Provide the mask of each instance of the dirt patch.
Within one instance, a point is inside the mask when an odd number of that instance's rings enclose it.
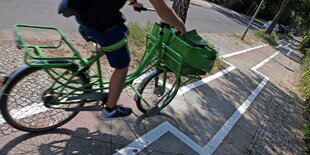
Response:
[[[241,36],[240,34],[202,34],[202,37],[207,40],[210,44],[214,46],[214,47],[219,53],[219,55],[221,55],[238,51],[256,46],[258,46],[264,44],[264,42],[260,39],[255,37],[251,34],[247,35],[244,40],[240,40]]]

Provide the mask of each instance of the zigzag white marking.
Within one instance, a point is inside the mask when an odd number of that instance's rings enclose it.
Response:
[[[255,71],[269,61],[278,54],[280,53],[279,51],[274,54],[255,66],[250,69],[255,72],[264,77],[264,78],[254,91],[251,94],[235,112],[225,123],[222,127],[208,143],[203,147],[200,146],[188,137],[183,133],[168,122],[164,122],[144,135],[134,141],[113,155],[121,155],[125,154],[127,155],[136,154],[166,133],[169,132],[176,136],[176,137],[182,141],[198,153],[200,154],[207,155],[212,154],[218,147],[236,123],[241,117],[257,96],[262,90],[265,86],[269,80],[269,78],[263,74],[257,71]],[[183,89],[181,94],[187,92],[190,88],[194,88],[198,86],[205,83],[202,81],[195,84],[191,85],[181,88]],[[218,75],[204,81],[208,82],[223,75],[226,73],[225,73],[217,73]],[[227,73],[232,70],[236,68],[224,60],[224,61],[230,65],[229,69],[227,69]],[[235,52],[238,54],[231,54],[231,56],[243,53],[245,52]],[[281,45],[276,47],[277,48],[281,47]],[[256,49],[258,48],[253,48]],[[230,56],[225,56],[228,57]],[[225,71],[220,71],[223,72]]]

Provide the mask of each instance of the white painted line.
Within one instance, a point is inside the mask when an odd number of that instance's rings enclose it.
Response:
[[[201,146],[200,146],[189,138],[183,133],[176,128],[168,122],[166,121],[142,136],[137,139],[122,149],[112,155],[132,155],[136,154],[152,143],[166,133],[169,132],[174,135],[179,139],[189,146],[198,153],[203,155],[203,151]]]
[[[27,117],[33,115],[43,112],[47,111],[48,109],[49,108],[45,108],[43,103],[39,103],[41,104],[36,104],[28,106],[25,107],[18,110],[14,110],[14,109],[9,113],[13,114],[12,117],[14,119],[22,119]],[[0,124],[2,124],[6,122],[3,118],[4,117],[0,117]]]
[[[192,89],[207,83],[226,74],[235,69],[237,67],[231,66],[230,67],[217,73],[203,79],[199,81],[189,84],[186,86],[180,88],[178,94],[178,95],[182,95],[187,92],[191,90]]]
[[[147,133],[137,139],[122,149],[115,153],[113,154],[116,155],[132,155],[137,153],[144,149],[147,146],[156,140],[160,137],[167,132],[168,132],[167,123],[165,122],[161,124]]]
[[[191,139],[188,137],[183,133],[175,127],[169,123],[168,126],[169,124],[169,131],[175,136],[190,147],[198,153],[200,154],[204,154],[204,152],[201,146],[200,146]]]
[[[252,93],[247,99],[228,120],[216,134],[203,148],[196,143],[175,127],[168,122],[165,122],[161,124],[147,133],[137,139],[122,149],[115,153],[113,154],[116,155],[134,155],[138,153],[156,140],[158,139],[166,133],[169,132],[175,136],[198,153],[203,155],[208,154],[212,154],[217,148],[221,143],[233,127],[234,125],[239,119],[251,104],[267,83],[269,79],[265,78]]]
[[[211,140],[207,144],[207,145],[202,148],[196,143],[189,138],[183,133],[166,121],[141,137],[137,139],[116,153],[114,155],[125,154],[135,154],[137,153],[149,145],[157,139],[167,132],[170,132],[198,153],[201,154],[212,154],[217,148],[233,127],[236,122],[240,119],[243,114],[251,104],[267,83],[269,78],[258,72],[260,75],[264,76],[264,79],[251,94],[247,99],[227,121]],[[236,68],[232,64],[230,67],[209,77],[197,82],[193,83],[181,88],[180,93],[181,94],[185,93],[191,89],[220,77]],[[256,69],[263,65],[279,53],[279,51],[268,58],[251,69],[257,72]]]
[[[251,94],[247,99],[234,113],[225,123],[212,139],[211,139],[203,149],[208,154],[212,154],[218,147],[224,139],[228,134],[232,128],[241,117],[247,109],[253,102],[254,100],[262,90],[265,86],[269,80],[269,77],[268,77],[261,73],[255,70],[264,65],[265,63],[269,61],[278,54],[281,53],[278,51],[257,65],[251,68],[253,71],[263,76],[264,78],[254,91]]]
[[[267,83],[269,79],[268,78],[264,78],[264,79],[251,94],[247,99],[234,113],[225,123],[212,139],[211,139],[203,149],[208,154],[212,154],[217,148],[228,134],[231,130],[235,124],[241,117],[257,96],[262,90]]]
[[[2,116],[1,114],[0,117],[0,125],[6,122]]]
[[[277,48],[282,47],[282,45],[279,45],[274,48]]]
[[[227,54],[220,57],[225,58],[230,57],[244,53],[257,49],[267,46],[269,46],[269,44],[263,44],[265,45],[261,45],[256,47],[251,48],[236,52]]]
[[[183,133],[169,123],[165,122],[158,126],[141,137],[137,139],[119,151],[114,154],[118,154],[116,155],[123,154],[136,154],[156,140],[167,132],[170,132],[198,153],[200,154],[207,155],[211,154],[215,151],[237,122],[245,112],[265,86],[270,79],[261,73],[256,71],[257,69],[266,63],[274,57],[280,52],[278,51],[257,65],[250,69],[264,77],[264,78],[261,82],[251,94],[225,123],[212,139],[202,148]],[[215,75],[211,78],[206,78],[206,82],[210,81],[223,75],[236,68],[232,65],[225,71],[217,73],[219,75]],[[201,82],[193,83],[183,88],[184,93],[191,88],[197,87],[197,85],[203,84],[203,80],[199,81]],[[282,47],[280,45],[275,48]]]
[[[279,51],[275,53],[260,63],[250,69],[255,70],[256,70],[262,66],[269,61],[278,54],[281,53]]]

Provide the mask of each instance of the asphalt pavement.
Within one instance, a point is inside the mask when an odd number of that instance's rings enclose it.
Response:
[[[17,24],[21,24],[40,25],[60,28],[66,34],[73,37],[79,37],[78,26],[75,21],[74,17],[66,18],[58,14],[57,10],[60,0],[56,0],[52,1],[48,0],[29,0],[25,1],[21,0],[2,0],[0,3],[0,17],[1,21],[0,28],[0,39],[13,39],[12,29],[12,25]],[[186,25],[189,30],[193,29],[197,29],[199,33],[242,33],[244,32],[249,21],[246,17],[216,5],[208,3],[205,1],[193,0],[188,11],[188,16]],[[122,11],[126,17],[128,22],[135,22],[142,26],[146,26],[150,23],[161,21],[155,12],[145,12],[139,13],[132,10],[131,6],[125,5]],[[149,1],[143,1],[143,4],[147,7],[152,7]]]

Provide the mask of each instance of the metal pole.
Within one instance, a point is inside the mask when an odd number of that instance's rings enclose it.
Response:
[[[251,20],[248,26],[241,39],[242,40],[243,40],[251,25],[256,16],[262,5],[264,0],[262,0],[259,5]]]

